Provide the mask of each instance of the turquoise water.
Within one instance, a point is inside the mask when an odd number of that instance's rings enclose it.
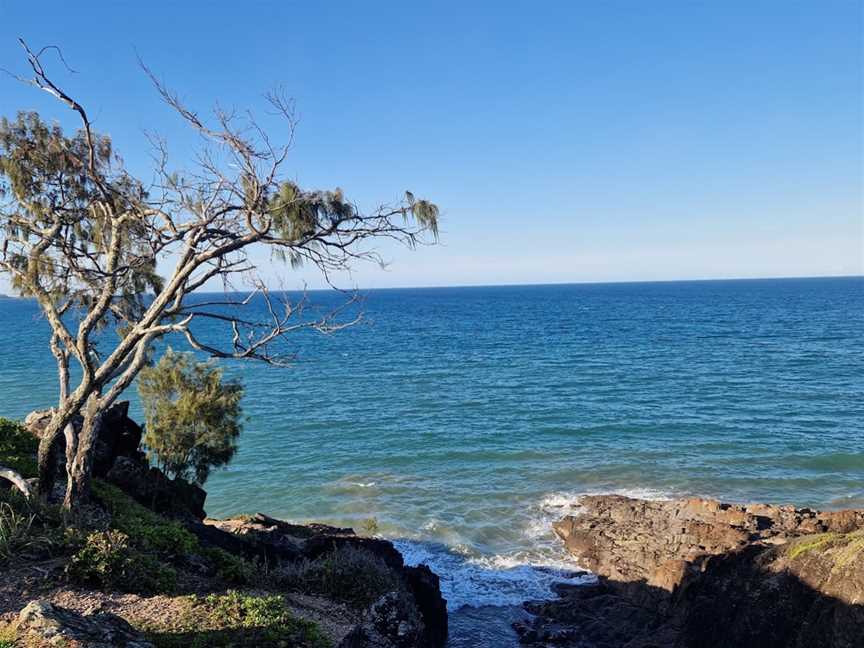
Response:
[[[615,491],[656,497],[699,494],[734,500],[765,500],[823,507],[864,506],[864,278],[766,280],[370,291],[366,296],[366,324],[330,337],[304,335],[296,339],[297,363],[286,371],[254,364],[233,365],[228,370],[245,381],[248,420],[236,461],[208,481],[208,513],[217,516],[260,510],[294,520],[317,520],[359,526],[374,517],[382,534],[397,539],[410,559],[428,561],[441,573],[454,616],[455,645],[505,645],[505,639],[478,639],[481,632],[507,632],[501,615],[461,606],[509,606],[526,598],[544,596],[570,565],[548,530],[550,522],[567,511],[579,493]],[[22,418],[29,410],[50,405],[55,392],[46,326],[31,302],[0,300],[0,415]],[[327,303],[333,295],[312,293],[315,301]]]

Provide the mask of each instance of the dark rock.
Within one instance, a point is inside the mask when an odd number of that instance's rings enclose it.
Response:
[[[160,470],[149,465],[145,459],[121,456],[117,458],[106,476],[107,481],[116,486],[145,506],[157,512],[180,517],[190,517],[196,520],[202,520],[207,516],[203,508],[206,498],[206,492],[197,485],[189,483],[179,478],[170,479]]]
[[[440,578],[426,565],[420,565],[413,567],[405,567],[403,571],[408,588],[412,595],[421,614],[426,630],[426,636],[431,645],[436,646],[445,644],[448,634],[448,625],[447,602],[441,595],[440,584]]]
[[[103,423],[93,448],[93,476],[102,478],[109,472],[118,457],[140,458],[144,456],[139,451],[143,430],[135,421],[128,417],[129,402],[121,401],[112,405],[104,414]],[[24,425],[33,435],[40,439],[52,416],[52,410],[33,411],[26,417]],[[65,480],[65,437],[61,434],[57,439],[55,456],[57,476]],[[83,422],[82,416],[76,416],[71,423],[80,432]]]
[[[27,642],[43,642],[50,645],[65,645],[69,644],[89,648],[154,648],[153,644],[146,639],[122,618],[108,613],[100,613],[85,616],[44,601],[32,601],[19,613],[17,633]]]
[[[357,625],[340,644],[339,648],[423,648],[440,644],[431,644],[426,636],[422,617],[411,599],[397,592],[391,592],[383,596],[368,609],[362,623]]]

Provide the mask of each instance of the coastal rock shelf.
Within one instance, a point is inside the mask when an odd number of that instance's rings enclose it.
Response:
[[[596,586],[559,588],[559,600],[526,603],[526,609],[536,617],[516,627],[523,643],[587,648],[668,646],[675,647],[802,648],[816,646],[851,648],[864,645],[864,511],[851,510],[827,512],[759,504],[737,505],[699,498],[664,501],[639,500],[613,494],[581,498],[580,512],[556,522],[553,529],[579,564],[599,575]]]

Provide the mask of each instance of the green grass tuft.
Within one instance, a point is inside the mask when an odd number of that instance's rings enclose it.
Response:
[[[791,546],[788,553],[789,557],[793,560],[806,553],[818,549],[825,548],[842,536],[836,533],[824,533],[811,536],[807,536],[796,542]]]
[[[188,607],[171,628],[150,627],[146,628],[149,639],[159,648],[212,648],[274,646],[282,646],[298,648],[329,648],[330,642],[322,635],[316,623],[294,617],[281,596],[258,596],[231,591],[221,595],[211,595],[203,599],[192,596],[188,598]]]

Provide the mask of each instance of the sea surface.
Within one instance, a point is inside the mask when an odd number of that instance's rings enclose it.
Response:
[[[550,523],[574,508],[581,493],[618,492],[650,497],[705,495],[736,501],[757,500],[832,508],[864,506],[864,278],[840,278],[381,290],[364,293],[364,323],[331,336],[299,333],[287,348],[297,356],[289,370],[250,363],[226,365],[227,374],[244,380],[246,422],[237,457],[228,469],[214,473],[207,484],[209,515],[220,516],[257,511],[296,521],[316,520],[367,529],[396,540],[410,562],[427,562],[438,572],[453,615],[452,647],[515,645],[509,626],[524,599],[550,597],[550,584],[573,577],[574,566],[550,532]],[[50,406],[56,394],[53,361],[48,350],[48,329],[33,301],[0,299],[0,416],[22,418],[32,409]],[[311,303],[325,309],[343,297],[336,293],[309,293]],[[207,323],[198,333],[213,340],[225,339],[222,331]]]

